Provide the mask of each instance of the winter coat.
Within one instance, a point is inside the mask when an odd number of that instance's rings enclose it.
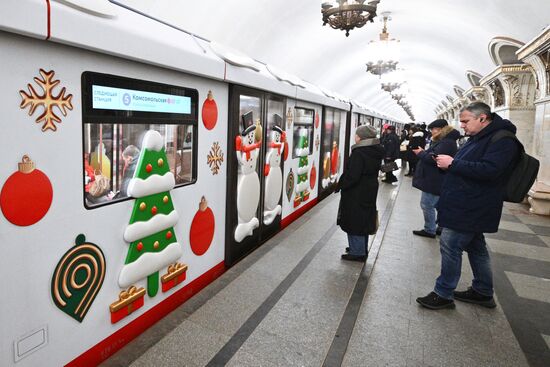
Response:
[[[418,131],[413,134],[409,140],[409,144],[407,147],[407,159],[410,163],[412,165],[416,165],[419,159],[416,155],[412,150],[417,148],[419,147],[424,148],[425,146],[425,139],[424,135],[422,131]]]
[[[451,126],[447,126],[442,129],[440,134],[433,140],[431,145],[427,150],[423,151],[417,155],[418,161],[412,183],[414,187],[424,192],[439,196],[441,191],[445,171],[438,168],[435,160],[433,154],[438,155],[438,154],[454,156],[457,150],[457,143],[460,133]]]
[[[513,167],[513,161],[518,157],[518,145],[513,139],[501,139],[491,144],[490,139],[498,130],[506,130],[515,133],[517,128],[510,122],[493,113],[492,122],[475,135],[469,138],[468,142],[458,151],[444,178],[440,197],[437,205],[438,213],[438,222],[441,227],[453,229],[459,231],[481,233],[492,233],[497,232],[502,212],[503,202],[503,190],[506,180],[502,179]]]
[[[120,197],[126,197],[128,196],[128,192],[127,192],[129,184],[134,175],[137,165],[138,160],[136,156],[128,166],[124,172],[124,175],[122,179],[121,186],[119,194]]]
[[[399,137],[393,132],[388,132],[384,137],[382,141],[383,146],[385,151],[384,158],[388,158],[390,160],[396,160],[399,156],[399,145],[400,147]]]
[[[357,145],[352,147],[352,151],[339,182],[339,189],[341,189],[341,196],[337,224],[341,227],[344,232],[354,235],[367,235],[375,231],[377,213],[376,206],[378,187],[378,175],[381,165],[381,161],[384,156],[384,148],[379,144],[367,146],[360,146],[361,142]]]

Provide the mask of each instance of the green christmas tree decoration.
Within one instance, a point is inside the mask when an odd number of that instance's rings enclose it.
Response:
[[[308,157],[309,151],[309,147],[308,130],[302,127],[299,131],[299,136],[296,150],[296,154],[299,158],[298,163],[297,175],[296,196],[294,202],[294,207],[297,207],[301,203],[307,201],[309,198],[308,183],[309,185],[309,161]]]
[[[130,220],[124,234],[125,241],[130,243],[124,266],[119,277],[119,284],[123,289],[142,279],[147,277],[147,292],[150,297],[154,297],[158,293],[159,283],[159,271],[171,264],[176,263],[182,254],[182,247],[177,241],[174,230],[178,217],[171,198],[170,191],[175,185],[174,175],[169,169],[162,136],[154,130],[149,130],[143,140],[142,147],[135,174],[128,187],[129,195],[136,198]]]

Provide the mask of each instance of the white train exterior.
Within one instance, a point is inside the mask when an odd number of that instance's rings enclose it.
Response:
[[[2,136],[0,140],[0,197],[1,291],[0,366],[30,366],[91,365],[99,363],[216,278],[223,271],[294,220],[335,188],[349,150],[349,141],[362,113],[374,124],[383,117],[281,71],[233,51],[106,1],[64,1],[6,0],[0,18]],[[161,133],[162,146],[142,142],[149,130]],[[123,268],[129,269],[140,258],[144,260],[130,278],[120,276]],[[154,261],[154,254],[164,254],[173,242],[179,246],[177,253]],[[149,191],[136,195],[137,180],[148,182]],[[152,183],[173,175],[173,184]],[[125,178],[130,180],[132,188],[125,193]],[[128,153],[131,145],[137,149],[132,159]],[[255,132],[247,144],[247,130]]]

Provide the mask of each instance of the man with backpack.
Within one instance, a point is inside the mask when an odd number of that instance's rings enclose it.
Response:
[[[494,308],[492,272],[489,254],[483,233],[497,233],[502,212],[503,202],[507,180],[514,168],[523,148],[515,136],[516,128],[511,122],[490,111],[490,107],[483,102],[474,102],[460,110],[460,125],[469,139],[457,153],[454,158],[448,155],[439,155],[435,157],[438,167],[446,172],[437,206],[438,214],[438,224],[443,228],[440,240],[441,264],[441,272],[436,281],[433,292],[424,297],[417,298],[417,302],[429,309],[455,308],[454,299],[465,302],[474,303],[489,308]],[[465,291],[454,291],[461,276],[462,252],[467,251],[474,278],[471,286]],[[505,130],[507,137],[495,139],[496,134],[502,135]]]

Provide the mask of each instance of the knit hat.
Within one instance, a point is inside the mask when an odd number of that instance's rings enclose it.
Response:
[[[376,138],[377,134],[376,130],[373,128],[367,125],[361,125],[363,126],[359,126],[356,130],[356,135],[362,140],[374,138]]]
[[[428,129],[437,128],[442,128],[448,125],[448,122],[444,119],[438,119],[436,120],[435,120],[428,125]]]

